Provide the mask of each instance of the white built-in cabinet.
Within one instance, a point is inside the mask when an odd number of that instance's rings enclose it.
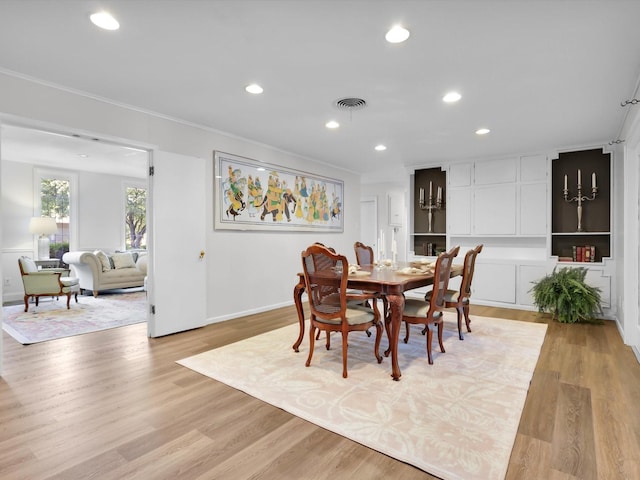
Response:
[[[477,259],[473,287],[473,298],[475,303],[529,309],[534,308],[531,291],[533,283],[552,271],[557,265],[557,257],[551,256],[550,195],[551,163],[547,155],[532,155],[513,158],[449,164],[442,167],[446,172],[447,189],[446,210],[446,233],[447,247],[461,245],[461,253],[456,262],[461,264],[465,251],[482,243],[485,247]],[[605,310],[611,306],[611,274],[604,265],[589,266],[588,281],[601,289],[605,314],[611,314]],[[450,283],[450,288],[457,288],[460,278],[453,278]],[[421,290],[408,292],[408,296],[420,296],[425,293]]]
[[[466,164],[453,164],[449,170],[449,194],[448,203],[449,209],[447,233],[451,235],[511,236],[515,235],[542,236],[547,234],[547,172],[548,168],[546,155],[545,156],[521,157],[517,163],[512,159],[486,161]]]

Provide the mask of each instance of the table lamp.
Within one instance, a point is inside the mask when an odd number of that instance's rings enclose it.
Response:
[[[32,217],[29,226],[29,232],[36,235],[39,235],[38,242],[38,260],[45,260],[50,259],[50,254],[49,250],[50,242],[48,235],[57,233],[57,224],[55,219],[50,217]]]

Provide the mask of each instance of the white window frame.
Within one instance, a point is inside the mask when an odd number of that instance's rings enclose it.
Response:
[[[149,199],[150,191],[148,182],[144,180],[137,181],[129,180],[122,181],[121,206],[121,220],[122,218],[121,228],[122,250],[126,252],[126,226],[125,222],[126,212],[126,192],[127,188],[137,188],[146,190],[146,200],[145,211],[147,226],[147,230],[146,234],[147,238],[146,245],[148,251],[149,247],[148,237],[149,229],[148,225],[149,221]]]
[[[78,175],[67,170],[55,169],[46,169],[35,167],[33,176],[34,184],[33,193],[34,191],[34,216],[41,216],[41,183],[42,179],[49,179],[53,178],[58,179],[69,181],[69,201],[70,211],[69,226],[70,230],[69,241],[69,251],[78,250],[78,200]]]

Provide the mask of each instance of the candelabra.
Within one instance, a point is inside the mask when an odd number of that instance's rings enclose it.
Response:
[[[581,170],[578,168],[577,175],[577,195],[569,199],[569,192],[567,182],[567,175],[564,176],[564,182],[563,195],[566,202],[570,203],[575,201],[577,204],[577,232],[583,232],[582,223],[582,202],[595,200],[597,196],[596,174],[592,172],[592,179],[591,196],[582,195],[582,185]]]
[[[425,203],[425,193],[423,188],[420,188],[419,205],[420,209],[427,211],[428,215],[428,232],[432,234],[433,222],[433,217],[434,211],[444,208],[444,204],[442,200],[442,188],[437,186],[437,193],[434,204],[433,190],[433,186],[431,181],[430,183],[429,194],[427,203]]]

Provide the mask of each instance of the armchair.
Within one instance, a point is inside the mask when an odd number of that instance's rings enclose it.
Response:
[[[74,295],[76,303],[79,290],[79,283],[77,278],[65,276],[61,275],[69,271],[65,269],[53,269],[38,270],[37,266],[33,260],[27,257],[20,257],[18,262],[25,293],[24,298],[25,308],[24,312],[28,312],[28,301],[30,297],[35,297],[35,306],[38,306],[39,297],[44,296],[58,297],[63,295],[67,295],[67,307],[69,310],[71,296]]]

